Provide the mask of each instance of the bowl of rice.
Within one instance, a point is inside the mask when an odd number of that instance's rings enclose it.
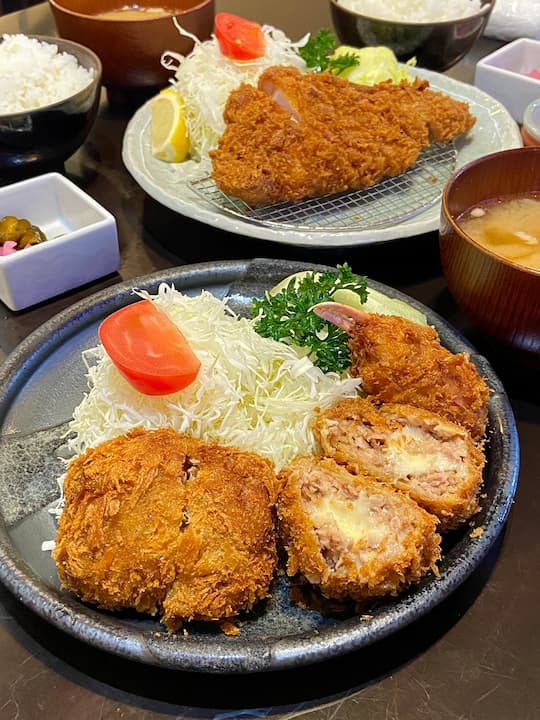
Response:
[[[415,56],[417,66],[441,72],[453,66],[464,57],[484,31],[496,0],[454,0],[450,3],[440,0],[390,0],[382,4],[377,0],[329,0],[332,20],[336,34],[341,43],[357,47],[372,46],[386,46],[393,50],[398,60],[405,62]]]
[[[94,122],[99,103],[102,71],[100,60],[94,52],[82,45],[59,38],[39,35],[5,34],[0,37],[0,177],[9,178],[60,167],[84,142]]]

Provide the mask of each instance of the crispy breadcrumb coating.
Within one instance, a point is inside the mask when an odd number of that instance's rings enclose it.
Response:
[[[287,572],[291,578],[298,575],[321,591],[326,598],[360,602],[389,594],[395,595],[431,571],[436,571],[436,564],[440,557],[440,535],[436,532],[437,520],[405,494],[368,476],[355,475],[331,459],[311,456],[296,459],[279,473],[280,489],[278,496],[278,526],[287,555]]]
[[[65,502],[53,555],[63,587],[74,592],[84,601],[109,610],[133,608],[139,612],[162,615],[162,622],[173,632],[188,620],[220,621],[252,609],[256,601],[267,598],[276,563],[276,552],[273,507],[275,496],[275,476],[271,463],[253,453],[201,442],[167,429],[151,431],[137,430],[103,443],[79,456],[69,466],[64,485]]]
[[[326,73],[301,73],[296,67],[270,67],[261,74],[257,88],[244,84],[230,94],[224,113],[226,128],[217,148],[210,153],[213,179],[221,190],[254,206],[281,201],[292,201],[353,189],[365,189],[387,177],[398,175],[414,164],[421,150],[432,142],[446,142],[471,128],[475,121],[466,104],[430,89],[428,82],[416,79],[410,84],[405,82],[398,85],[388,82],[372,87],[362,86]]]
[[[361,378],[363,391],[373,399],[384,402],[403,403],[430,410],[467,429],[475,442],[481,442],[486,431],[489,389],[467,353],[452,353],[441,345],[438,334],[434,328],[416,323],[402,317],[372,314],[337,303],[322,303],[312,309],[315,313],[342,328],[349,334],[352,363],[351,372],[353,376]]]
[[[483,453],[473,442],[467,430],[429,411],[404,404],[377,404],[365,398],[355,398],[342,402],[318,416],[314,429],[322,448],[323,453],[346,465],[352,472],[369,474],[407,493],[424,508],[439,518],[439,530],[444,531],[458,527],[479,510],[478,496],[482,481]]]

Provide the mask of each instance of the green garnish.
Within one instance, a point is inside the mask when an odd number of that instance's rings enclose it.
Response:
[[[344,53],[338,56],[334,56],[337,44],[336,39],[332,32],[327,29],[322,29],[315,37],[311,36],[304,46],[297,48],[297,52],[305,62],[307,67],[319,72],[326,70],[332,74],[337,75],[341,73],[345,70],[359,64],[359,60],[354,53]]]
[[[359,297],[361,304],[367,300],[367,282],[365,277],[356,276],[347,263],[337,266],[337,273],[326,271],[321,273],[309,272],[299,277],[294,275],[288,283],[275,294],[268,293],[261,299],[254,299],[251,308],[251,317],[255,319],[254,326],[259,335],[290,344],[309,348],[311,360],[324,372],[334,371],[340,373],[347,369],[351,363],[347,334],[342,330],[320,318],[311,311],[312,307],[318,303],[332,300],[333,293],[339,289],[348,289],[354,291]]]

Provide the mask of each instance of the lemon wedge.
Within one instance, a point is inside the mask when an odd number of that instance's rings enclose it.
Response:
[[[190,145],[187,130],[185,112],[185,104],[182,98],[174,88],[170,87],[163,90],[151,100],[151,148],[153,156],[160,160],[173,163],[183,161],[188,154]]]

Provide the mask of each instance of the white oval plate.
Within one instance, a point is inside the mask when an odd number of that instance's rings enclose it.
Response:
[[[138,110],[128,124],[123,141],[122,156],[125,166],[142,189],[153,198],[170,209],[190,218],[235,234],[296,246],[333,248],[366,245],[418,235],[437,230],[439,226],[440,201],[424,212],[398,224],[372,230],[315,232],[286,228],[282,230],[241,220],[221,212],[192,191],[185,181],[193,178],[194,163],[168,164],[153,158],[150,145],[150,100]],[[475,87],[438,73],[422,69],[414,69],[417,75],[428,80],[431,87],[469,104],[471,112],[478,119],[468,135],[456,141],[458,168],[483,155],[498,151],[523,146],[518,126],[504,106],[492,97]]]

